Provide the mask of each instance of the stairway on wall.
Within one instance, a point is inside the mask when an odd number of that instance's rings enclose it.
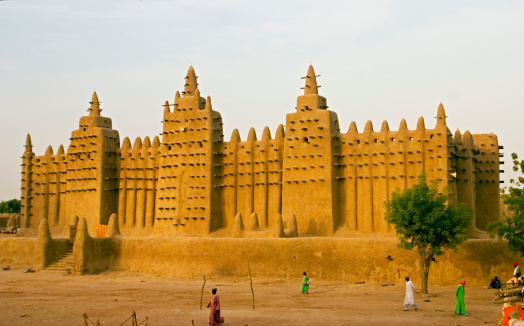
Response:
[[[68,272],[68,274],[72,274],[74,270],[74,261],[73,252],[71,248],[68,252],[67,252],[62,256],[55,262],[46,268],[46,270],[51,271]]]

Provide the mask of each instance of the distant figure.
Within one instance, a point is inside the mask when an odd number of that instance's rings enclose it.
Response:
[[[308,284],[309,278],[307,276],[306,272],[304,272],[303,275],[304,275],[303,279],[303,283],[302,292],[304,294],[308,294],[309,288],[309,282]]]
[[[456,293],[457,301],[455,310],[455,314],[460,315],[468,316],[465,309],[464,294],[465,279],[460,280],[460,284],[457,288]]]
[[[222,324],[223,322],[224,324],[224,318],[220,316],[220,309],[219,296],[216,294],[217,290],[216,288],[213,288],[212,291],[213,296],[211,300],[207,305],[210,309],[209,321],[209,325],[217,326]]]
[[[413,305],[415,310],[418,310],[418,306],[415,304],[414,299],[414,295],[415,289],[414,285],[411,280],[410,282],[409,276],[405,276],[406,284],[406,292],[404,302],[404,311],[408,311],[409,305]]]
[[[523,275],[522,274],[517,262],[515,262],[514,264],[515,270],[514,268],[513,276],[518,279],[519,278]]]
[[[501,283],[497,276],[495,276],[491,281],[490,286],[489,284],[489,288],[498,289],[502,288],[501,287]]]
[[[524,285],[524,276],[521,276],[518,280],[518,284],[520,285]]]

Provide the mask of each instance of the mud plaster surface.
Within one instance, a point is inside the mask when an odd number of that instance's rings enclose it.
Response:
[[[416,295],[415,299],[420,311],[402,311],[405,288],[404,283],[386,286],[349,283],[312,279],[309,295],[301,295],[301,274],[294,281],[286,280],[254,278],[256,310],[252,311],[249,278],[208,278],[204,293],[204,307],[201,312],[199,308],[202,277],[182,278],[125,272],[110,272],[98,275],[80,276],[65,275],[59,272],[41,271],[34,273],[23,273],[29,266],[15,266],[9,271],[0,271],[0,325],[84,325],[82,316],[85,312],[94,323],[98,318],[103,325],[121,325],[135,310],[140,322],[149,317],[148,325],[191,325],[191,320],[195,320],[195,325],[207,325],[208,311],[205,307],[211,296],[209,291],[216,286],[221,299],[222,314],[226,320],[226,325],[437,325],[494,325],[501,316],[501,307],[492,303],[495,291],[486,288],[476,287],[466,289],[466,308],[470,316],[455,316],[453,312],[455,304],[455,287],[429,287],[438,296],[429,298],[430,302],[422,302],[426,299]]]

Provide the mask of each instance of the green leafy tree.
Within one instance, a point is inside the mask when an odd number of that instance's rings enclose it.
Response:
[[[0,202],[0,213],[20,213],[21,204],[20,200],[16,199],[11,199],[13,200],[4,201]]]
[[[433,257],[443,254],[443,249],[449,249],[456,250],[458,245],[467,239],[467,228],[473,211],[464,204],[459,205],[458,207],[447,205],[448,194],[439,192],[437,181],[428,186],[425,173],[421,173],[417,184],[408,189],[395,191],[390,201],[384,203],[386,210],[386,221],[393,224],[400,242],[399,247],[409,250],[415,249],[418,254],[422,284],[422,293],[428,293],[427,286],[430,266]]]
[[[507,195],[506,193],[505,195],[506,189],[502,189],[504,203],[508,206],[508,210],[512,212],[512,216],[508,216],[501,220],[489,224],[487,228],[498,236],[498,237],[507,239],[509,248],[515,253],[519,252],[524,258],[524,189],[522,188],[524,184],[524,176],[518,176],[517,179],[511,179]],[[512,153],[513,167],[513,171],[524,174],[524,160],[519,160],[517,153]]]

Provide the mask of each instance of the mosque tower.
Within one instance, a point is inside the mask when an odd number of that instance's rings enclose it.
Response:
[[[117,212],[118,186],[118,174],[117,169],[119,154],[119,134],[117,130],[112,129],[112,119],[101,116],[100,104],[96,92],[94,92],[90,104],[89,115],[80,118],[79,129],[72,131],[71,140],[67,151],[66,194],[66,219],[74,216],[85,217],[90,227],[99,224],[107,224],[110,215]]]
[[[157,204],[155,218],[155,226],[169,232],[178,231],[182,233],[208,233],[219,228],[221,224],[220,194],[218,186],[219,182],[216,176],[220,166],[221,156],[220,146],[223,141],[222,122],[220,114],[212,110],[210,97],[204,99],[200,94],[194,69],[190,66],[187,75],[182,95],[177,91],[172,112],[167,102],[164,110],[162,139],[157,196]]]
[[[298,97],[296,112],[286,115],[286,130],[284,144],[284,157],[282,183],[282,215],[285,221],[294,213],[300,233],[323,235],[332,235],[339,222],[339,218],[336,206],[336,188],[334,184],[335,160],[333,153],[338,152],[335,148],[339,131],[337,114],[327,109],[326,99],[318,94],[318,88],[314,69],[310,65],[305,80],[304,95]]]

